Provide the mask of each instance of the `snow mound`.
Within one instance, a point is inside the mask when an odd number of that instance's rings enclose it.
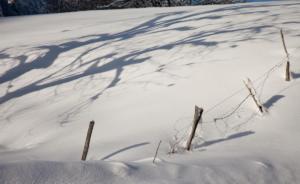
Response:
[[[274,165],[266,161],[248,161],[238,159],[228,162],[216,160],[211,160],[213,163],[191,164],[188,165],[169,163],[150,164],[111,162],[96,161],[92,162],[43,162],[40,161],[4,164],[1,164],[0,171],[0,182],[9,184],[12,183],[41,183],[45,184],[56,183],[72,183],[76,184],[87,183],[114,183],[118,184],[135,183],[208,183],[220,183],[224,184],[239,183],[243,183],[247,184],[254,183],[297,183],[299,178],[297,174],[293,172],[291,168],[282,166]]]

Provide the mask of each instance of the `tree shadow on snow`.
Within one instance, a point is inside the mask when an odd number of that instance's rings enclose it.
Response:
[[[68,65],[58,69],[49,74],[41,76],[33,81],[17,89],[11,90],[7,90],[6,94],[0,97],[0,105],[14,99],[42,90],[90,77],[89,80],[93,80],[93,76],[101,74],[105,72],[113,71],[114,75],[110,80],[109,84],[91,96],[87,101],[80,104],[72,110],[72,115],[76,114],[84,107],[96,100],[108,89],[117,86],[122,79],[123,72],[130,66],[137,66],[143,64],[151,59],[150,53],[157,51],[162,51],[167,52],[177,47],[185,45],[191,45],[204,47],[208,50],[217,48],[219,44],[238,45],[237,43],[255,39],[260,39],[257,34],[277,34],[276,30],[273,32],[269,30],[264,33],[266,29],[273,28],[273,24],[262,24],[254,25],[253,21],[258,22],[265,19],[266,11],[273,13],[268,10],[258,10],[265,7],[278,6],[276,5],[237,5],[237,6],[224,7],[206,11],[196,12],[190,12],[182,11],[166,13],[162,13],[151,19],[129,29],[113,34],[107,33],[82,36],[73,40],[67,40],[58,44],[49,44],[35,47],[31,50],[44,51],[32,60],[30,60],[30,53],[17,56],[11,56],[7,50],[0,51],[0,55],[1,59],[14,59],[18,61],[18,64],[4,72],[0,77],[0,85],[8,82],[12,83],[26,74],[36,69],[43,70],[51,69],[61,54],[81,48],[88,48],[69,61]],[[101,55],[101,49],[110,45],[141,36],[155,36],[154,34],[167,32],[168,31],[184,32],[193,31],[184,38],[179,38],[174,41],[159,44],[137,49],[122,55],[117,49],[106,55]],[[238,24],[230,22],[219,22],[218,20],[225,17],[239,15],[248,13],[255,13],[262,16],[251,21],[247,20],[242,24]],[[202,29],[185,25],[182,24],[192,23],[196,21],[206,21],[204,27],[214,25],[213,29]],[[86,59],[86,56],[97,50],[98,57],[91,59]],[[287,3],[279,6],[289,8],[300,3]],[[222,35],[229,35],[222,40],[218,39],[215,40],[213,36]],[[279,15],[271,14],[268,18],[275,21]],[[160,63],[156,72],[161,72]],[[192,66],[185,65],[187,68]],[[103,62],[108,60],[110,62]],[[199,31],[194,30],[199,29]]]

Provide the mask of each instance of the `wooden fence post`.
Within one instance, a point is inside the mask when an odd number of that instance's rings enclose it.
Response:
[[[195,111],[193,123],[192,131],[189,138],[187,143],[186,148],[189,151],[191,148],[191,144],[193,139],[195,135],[196,130],[199,122],[201,119],[203,111],[203,108],[199,108],[198,106],[195,106]]]
[[[287,60],[286,64],[285,75],[285,79],[286,81],[290,81],[291,80],[291,76],[290,76],[291,74],[290,69],[289,54],[287,50],[287,49],[284,37],[283,31],[281,28],[280,32],[283,45],[285,53],[286,53]]]
[[[286,63],[286,68],[285,75],[286,73],[285,78],[286,81],[290,81],[291,79],[290,74],[291,76],[290,67],[290,63],[288,60]]]
[[[155,162],[156,158],[158,154],[158,151],[162,141],[160,140],[156,150],[155,155],[153,161],[153,165]]]
[[[247,81],[244,81],[244,83],[250,94],[253,100],[261,113],[265,112],[264,111],[264,108],[263,107],[256,96],[256,92],[250,79],[248,77]]]
[[[88,130],[86,139],[83,152],[82,155],[82,156],[81,160],[85,161],[88,153],[90,142],[93,129],[95,122],[93,121],[91,121],[89,125],[89,129]]]

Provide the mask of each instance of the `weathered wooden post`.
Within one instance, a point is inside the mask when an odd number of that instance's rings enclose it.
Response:
[[[289,53],[288,53],[284,37],[283,31],[282,29],[280,30],[282,42],[283,44],[284,50],[286,54],[287,59],[286,64],[285,75],[285,79],[286,81],[290,81],[291,80],[291,76],[289,75],[291,75],[290,68]]]
[[[156,158],[158,154],[158,151],[162,141],[160,140],[156,150],[155,155],[153,161],[153,165],[155,162]]]
[[[88,153],[90,142],[93,129],[95,122],[93,121],[91,121],[89,125],[89,129],[88,130],[86,139],[83,152],[81,160],[85,161]]]
[[[250,79],[248,77],[247,81],[244,81],[244,83],[250,94],[253,100],[261,113],[265,112],[264,111],[264,109],[259,100],[256,96],[256,92]]]
[[[193,123],[192,131],[189,138],[187,143],[186,148],[189,151],[191,148],[191,144],[193,139],[195,135],[196,130],[199,122],[201,119],[203,111],[203,108],[199,108],[198,106],[195,106],[195,111]]]
[[[288,60],[286,63],[286,70],[285,74],[286,72],[285,79],[286,81],[290,81],[291,79],[290,74],[291,76],[290,67],[290,63]]]

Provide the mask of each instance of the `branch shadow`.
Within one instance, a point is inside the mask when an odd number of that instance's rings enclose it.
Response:
[[[195,146],[196,149],[204,147],[211,146],[211,145],[227,141],[243,137],[251,135],[255,133],[254,131],[243,131],[245,132],[241,132],[234,134],[231,135],[226,138],[218,139],[209,141],[205,141],[205,142],[197,146]]]
[[[137,144],[136,144],[123,148],[112,153],[100,159],[102,160],[106,160],[116,155],[129,150],[135,148],[143,146],[150,144],[149,142],[145,142]]]
[[[113,34],[109,33],[87,35],[64,41],[58,44],[50,44],[31,48],[38,51],[47,51],[31,61],[28,61],[31,56],[25,53],[18,56],[11,56],[7,50],[0,51],[0,58],[4,59],[11,58],[19,61],[18,65],[14,66],[3,73],[0,77],[0,85],[7,82],[11,82],[36,69],[48,69],[54,65],[61,54],[80,48],[87,48],[68,64],[62,68],[60,68],[50,74],[44,75],[25,85],[12,91],[7,91],[7,93],[0,97],[0,105],[9,101],[38,91],[57,86],[88,77],[92,80],[94,75],[98,75],[109,71],[113,71],[114,75],[107,86],[105,86],[96,93],[89,97],[88,102],[81,103],[85,106],[97,99],[108,89],[117,86],[122,79],[122,75],[126,68],[144,63],[150,60],[152,57],[149,53],[157,51],[168,51],[176,47],[187,45],[201,46],[210,49],[216,49],[218,45],[226,43],[233,44],[237,47],[238,43],[255,39],[255,35],[273,27],[273,25],[254,25],[251,21],[258,21],[265,18],[264,14],[270,12],[270,10],[255,10],[255,8],[273,7],[274,6],[287,7],[300,4],[300,3],[288,3],[281,5],[248,5],[223,7],[205,11],[197,12],[180,11],[156,14],[155,17],[145,21],[138,25],[123,31],[118,32]],[[182,38],[159,45],[149,46],[142,49],[137,49],[122,55],[116,50],[108,54],[92,59],[85,59],[91,52],[100,50],[104,47],[140,36],[151,35],[158,33],[163,33],[167,31],[186,32],[192,31],[192,34]],[[223,22],[219,23],[219,19],[225,17],[246,14],[240,10],[246,10],[252,8],[247,14],[256,13],[262,17],[250,21],[246,20],[243,24],[237,24],[230,22]],[[205,26],[213,25],[214,20],[218,21],[213,29],[202,29],[182,24],[191,23],[205,20]],[[230,39],[216,40],[211,36],[230,34]],[[160,72],[163,70],[159,66],[156,72]],[[274,34],[270,30],[265,34]],[[193,66],[186,65],[188,68]],[[71,112],[80,112],[75,110]],[[274,17],[279,16],[275,14]],[[199,29],[199,31],[194,30]],[[109,60],[109,62],[104,61]]]
[[[47,50],[46,54],[40,56],[30,62],[26,62],[29,56],[23,55],[13,58],[19,60],[19,64],[16,66],[10,69],[0,76],[0,84],[14,80],[31,71],[37,69],[46,69],[53,65],[59,55],[74,49],[92,44],[104,42],[99,46],[89,49],[82,53],[66,67],[71,67],[75,64],[81,61],[83,57],[91,52],[104,46],[118,41],[127,40],[142,34],[149,34],[153,31],[160,28],[172,25],[169,21],[160,21],[167,17],[184,13],[187,12],[173,12],[164,14],[154,18],[126,31],[114,34],[110,34],[90,35],[78,38],[79,39],[88,39],[85,41],[68,41],[64,43],[56,45],[47,45],[33,48],[37,50]],[[73,81],[83,77],[90,76],[113,70],[115,70],[115,76],[111,83],[105,88],[107,89],[113,87],[120,81],[120,77],[123,71],[125,66],[139,64],[144,62],[150,59],[150,57],[146,57],[137,59],[140,55],[158,50],[169,50],[177,46],[187,44],[193,44],[209,46],[213,46],[217,45],[217,42],[209,42],[201,39],[193,38],[177,41],[160,46],[155,46],[147,48],[143,50],[138,50],[121,57],[117,57],[109,63],[101,64],[101,60],[110,58],[118,53],[113,53],[81,64],[75,69],[78,70],[91,63],[91,66],[82,73],[65,77],[49,82],[44,82],[46,81],[61,71],[61,69],[28,85],[8,93],[0,98],[0,104],[4,103],[12,99],[23,96],[27,94],[47,88],[59,85]],[[178,31],[186,31],[192,29],[192,28],[183,27],[173,28]],[[8,54],[1,54],[1,57],[6,58],[10,57]],[[92,98],[95,99],[103,92],[100,92]],[[178,22],[175,18],[173,21]]]

